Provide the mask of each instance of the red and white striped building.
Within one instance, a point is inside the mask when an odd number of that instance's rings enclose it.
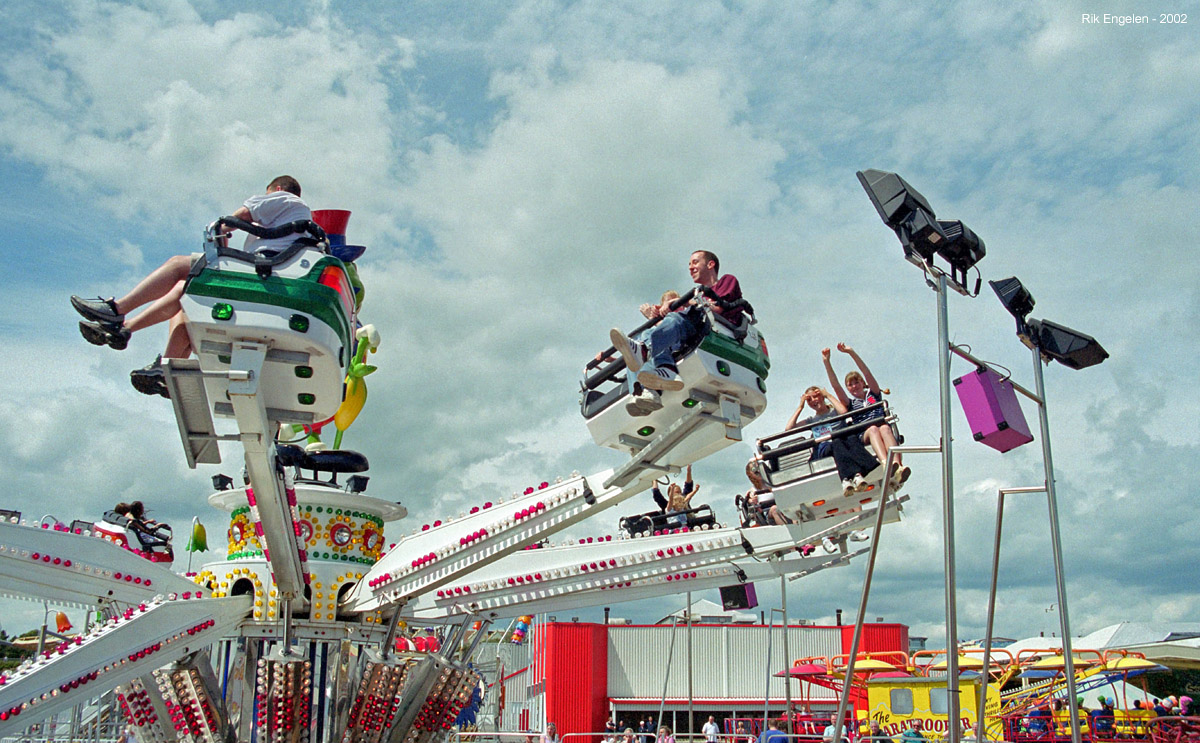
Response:
[[[730,717],[762,717],[766,707],[772,715],[784,712],[788,692],[784,680],[771,675],[786,668],[797,658],[848,653],[854,626],[790,625],[785,643],[782,625],[713,624],[671,625],[611,625],[575,622],[539,622],[533,627],[532,640],[507,658],[500,729],[514,731],[543,730],[546,722],[555,722],[561,734],[601,731],[609,718],[636,726],[636,721],[657,714],[662,703],[667,723],[686,730],[689,695],[689,633],[691,653],[691,697],[697,728],[712,714],[720,720]],[[909,651],[908,626],[890,623],[866,624],[860,652]],[[833,692],[793,680],[790,692],[793,703],[823,710],[837,706]]]

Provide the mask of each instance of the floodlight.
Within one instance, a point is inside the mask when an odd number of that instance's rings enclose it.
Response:
[[[1048,320],[1038,320],[1027,317],[1035,305],[1035,301],[1031,294],[1015,276],[1002,280],[989,282],[1003,305],[1017,321],[1017,335],[1021,342],[1032,349],[1037,349],[1043,359],[1057,361],[1070,368],[1079,369],[1098,364],[1109,356],[1106,350],[1092,337]]]
[[[367,487],[369,476],[358,475],[354,475],[348,478],[347,489],[352,493],[363,493]]]
[[[1081,369],[1100,363],[1109,356],[1108,352],[1092,337],[1048,320],[1030,320],[1028,323],[1031,336],[1036,339],[1037,346],[1044,358],[1056,361],[1072,369]]]
[[[212,483],[214,490],[221,491],[232,489],[233,485],[233,481],[231,477],[223,474],[217,474],[212,476]]]
[[[938,245],[938,253],[946,259],[952,267],[960,272],[965,280],[965,273],[982,259],[986,252],[985,244],[977,235],[962,222],[957,221],[938,221],[946,238],[946,243]]]
[[[898,174],[869,169],[855,173],[884,223],[895,232],[902,245],[906,259],[924,269],[932,266],[934,256],[939,255],[950,264],[950,275],[957,291],[966,294],[966,273],[984,257],[986,249],[983,241],[961,221],[938,220],[928,201]],[[979,281],[974,291],[977,295]]]
[[[989,281],[989,285],[993,288],[1002,304],[1017,320],[1019,326],[1024,324],[1025,320],[1035,305],[1035,301],[1031,294],[1016,277],[1010,277],[999,281]]]
[[[897,234],[908,258],[912,260],[911,253],[916,252],[924,262],[932,260],[938,242],[945,238],[932,208],[924,197],[898,174],[871,169],[855,173],[883,222]]]

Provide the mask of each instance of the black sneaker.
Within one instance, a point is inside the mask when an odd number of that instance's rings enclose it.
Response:
[[[147,395],[159,395],[166,398],[170,397],[165,380],[165,376],[162,366],[162,358],[160,354],[154,362],[140,369],[135,370],[130,373],[131,384],[137,391]]]
[[[105,299],[98,297],[94,299],[84,299],[72,294],[71,303],[78,313],[87,319],[95,322],[119,325],[124,321],[124,314],[117,312],[114,298]]]
[[[115,350],[123,350],[127,348],[131,332],[119,324],[103,322],[79,321],[79,329],[84,339],[93,345],[102,346],[106,345]]]

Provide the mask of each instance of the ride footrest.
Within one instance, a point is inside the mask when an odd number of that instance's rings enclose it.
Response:
[[[198,463],[215,464],[222,462],[217,442],[223,438],[217,436],[205,386],[204,376],[198,359],[163,359],[164,378],[174,410],[189,468],[195,468]]]

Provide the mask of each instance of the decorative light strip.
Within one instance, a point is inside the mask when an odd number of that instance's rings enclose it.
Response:
[[[33,697],[0,713],[5,715],[0,720],[5,720],[62,694],[68,693],[99,678],[103,674],[120,669],[128,664],[137,663],[151,657],[173,643],[185,640],[215,627],[215,620],[205,620],[115,659],[108,663],[60,684],[57,688]],[[172,593],[165,597],[156,597],[153,601],[131,608],[103,623],[94,626],[85,633],[75,637],[72,641],[60,643],[56,649],[43,651],[41,655],[28,659],[15,669],[10,677],[0,676],[0,687],[32,674],[55,660],[91,643],[101,637],[115,631],[118,626],[129,622],[152,608],[168,601],[184,600],[203,597],[200,591],[178,594]]]
[[[698,568],[726,559],[721,553],[736,547],[740,552],[742,545],[740,533],[732,532],[689,543],[654,549],[607,559],[603,559],[486,581],[480,581],[438,590],[437,597],[442,605],[468,595],[474,598],[472,607],[483,608],[511,602],[514,598],[513,589],[522,587],[532,590],[535,597],[544,599],[553,588],[553,581],[564,582],[592,579],[604,583],[601,588],[628,586],[631,581],[626,580],[630,568],[644,567],[650,574],[639,579],[657,578],[663,582],[670,582],[697,577],[697,572],[688,570],[662,575],[665,570],[679,571],[681,567]],[[678,564],[681,559],[686,561],[686,565]]]
[[[572,499],[583,495],[579,487],[572,487],[546,499],[520,509],[459,539],[457,544],[450,544],[413,559],[410,564],[379,576],[368,582],[369,587],[373,589],[385,588],[396,582],[428,568],[437,562],[464,552],[470,547],[483,540],[498,536],[504,532],[513,529],[529,519],[548,510],[565,504]],[[427,524],[422,527],[421,531],[428,531],[431,526]],[[433,527],[443,526],[443,522],[435,521]],[[550,486],[547,482],[543,482],[539,490]],[[491,508],[491,502],[485,504],[483,508]],[[528,488],[526,494],[535,492],[532,488]],[[471,514],[478,513],[480,509],[472,509]]]

